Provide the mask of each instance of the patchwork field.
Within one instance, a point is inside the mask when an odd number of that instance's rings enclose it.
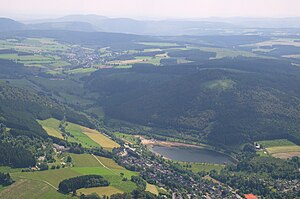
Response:
[[[298,39],[290,38],[275,38],[277,39],[273,39],[257,43],[253,44],[242,45],[245,46],[264,46],[281,45],[287,45],[296,46],[300,46],[300,42],[297,41],[299,41]]]
[[[131,68],[133,64],[140,63],[147,63],[155,65],[160,65],[160,61],[168,57],[166,54],[159,54],[161,55],[151,56],[138,56],[133,59],[127,60],[119,60],[111,61],[106,64],[111,65],[118,65],[113,67],[117,68]]]
[[[97,160],[90,154],[74,154],[70,153],[67,155],[70,155],[72,159],[73,166],[76,167],[97,167],[101,166]]]
[[[268,57],[255,54],[255,53],[245,51],[237,50],[233,50],[222,48],[203,47],[201,47],[197,49],[199,49],[203,51],[210,52],[214,52],[216,53],[216,57],[213,59],[221,59],[227,57],[232,57],[232,58],[240,56],[247,57],[265,58],[269,58]]]
[[[258,141],[259,144],[265,148],[275,147],[288,146],[297,146],[296,144],[286,139],[278,139],[274,140],[270,140]]]
[[[56,191],[60,182],[65,179],[81,175],[96,174],[100,175],[110,182],[110,186],[106,187],[98,187],[78,190],[79,195],[83,193],[87,194],[95,192],[101,195],[105,195],[109,196],[116,193],[132,192],[136,188],[136,184],[130,181],[131,176],[139,174],[127,170],[119,165],[111,159],[103,157],[95,156],[88,154],[65,154],[71,156],[74,167],[70,168],[63,168],[59,169],[34,172],[21,172],[18,170],[12,171],[11,176],[17,181],[11,186],[5,187],[0,192],[0,198],[19,198],[17,194],[24,195],[22,198],[69,198],[69,196],[61,194]],[[124,176],[125,177],[130,180],[127,181],[123,180]],[[4,166],[2,170],[8,170]],[[7,196],[6,192],[11,192]]]
[[[138,43],[144,45],[148,46],[152,46],[163,47],[172,47],[179,46],[178,44],[174,43],[169,43],[165,42],[167,43],[159,42],[140,42]]]
[[[64,124],[66,132],[68,132],[73,136],[68,136],[67,140],[70,142],[77,142],[82,144],[83,146],[88,148],[93,147],[97,147],[101,146],[107,150],[111,150],[116,147],[119,147],[120,145],[106,136],[95,130],[69,122],[64,123]],[[42,120],[38,120],[39,124],[43,127],[48,134],[49,135],[62,139],[63,139],[62,133],[60,129],[59,128],[61,121],[58,120],[53,118],[48,118],[50,119]]]
[[[80,125],[69,122],[67,122],[65,128],[66,131],[71,133],[70,134],[74,137],[69,136],[68,138],[70,142],[77,142],[81,143],[84,147],[90,148],[91,147],[96,147],[100,145],[95,142],[95,141],[90,138],[85,134],[82,132],[81,127]]]
[[[77,68],[79,69],[75,69],[66,71],[66,73],[70,74],[74,74],[87,73],[91,73],[96,71],[98,69],[94,68]]]
[[[299,146],[292,142],[288,140],[284,139],[276,139],[278,140],[273,140],[259,141],[258,143],[262,145],[267,153],[268,154],[274,157],[280,158],[283,159],[292,158],[290,157],[296,156],[300,157],[300,146]]]
[[[106,136],[102,134],[95,130],[88,128],[80,126],[81,130],[81,131],[91,139],[104,148],[104,149],[111,150],[114,148],[116,148],[120,147],[120,145],[114,141],[110,139]]]
[[[52,198],[59,199],[68,199],[73,197],[66,195],[64,195],[56,191],[55,189],[44,182],[33,180],[25,179],[21,179],[20,177],[15,183],[8,187],[6,187],[1,191],[0,192],[0,198],[3,199],[15,199],[19,198],[26,199],[41,199],[39,198],[48,199],[54,199]]]
[[[87,195],[88,194],[97,193],[99,196],[102,195],[110,196],[117,193],[122,193],[124,192],[112,186],[107,186],[109,187],[101,187],[87,188],[83,188],[78,190],[77,192],[80,193]]]

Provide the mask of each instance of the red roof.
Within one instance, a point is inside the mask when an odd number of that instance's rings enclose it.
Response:
[[[246,194],[244,195],[246,199],[257,199],[259,198],[252,194]]]

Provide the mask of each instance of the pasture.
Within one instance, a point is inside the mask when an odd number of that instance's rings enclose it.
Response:
[[[82,132],[95,142],[104,148],[104,149],[111,150],[114,148],[116,148],[120,147],[120,145],[106,136],[102,134],[96,130],[81,126],[80,128]]]
[[[121,139],[125,142],[131,144],[138,144],[140,139],[134,135],[127,134],[118,132],[115,132],[114,134],[117,138]]]
[[[290,157],[296,156],[300,157],[300,146],[299,146],[292,142],[288,140],[284,139],[278,139],[276,140],[268,140],[258,141],[259,144],[264,148],[267,153],[268,154],[274,157],[280,158],[283,159],[292,158]]]
[[[110,182],[110,186],[106,187],[99,187],[83,189],[78,190],[78,193],[83,193],[87,194],[95,192],[101,195],[111,195],[117,193],[131,192],[136,188],[136,184],[130,181],[131,175],[138,175],[137,173],[127,170],[119,165],[111,159],[103,157],[97,156],[93,156],[89,154],[65,154],[71,156],[74,167],[63,168],[59,169],[33,172],[21,172],[16,170],[15,172],[11,173],[11,175],[17,182],[13,184],[13,185],[3,189],[4,190],[0,192],[0,196],[7,188],[10,188],[10,192],[18,192],[23,189],[24,194],[29,196],[34,192],[42,196],[37,198],[68,198],[69,196],[58,193],[55,189],[57,189],[60,182],[65,179],[73,177],[82,175],[95,174],[100,175]],[[29,189],[24,189],[24,186],[29,183],[30,185],[32,181],[41,185],[37,186],[33,186]],[[123,181],[124,176],[125,177],[130,180],[127,181]],[[45,190],[45,192],[39,193],[39,189]],[[12,196],[7,198],[14,198]],[[24,180],[26,184],[23,183]]]
[[[70,153],[66,155],[70,155],[72,159],[73,166],[76,167],[97,167],[101,166],[97,160],[90,154],[74,154]]]
[[[148,46],[163,47],[174,47],[179,46],[179,45],[175,43],[159,42],[140,42],[138,43],[144,45]]]
[[[253,44],[241,45],[244,46],[259,46],[257,47],[265,46],[282,45],[287,45],[296,46],[300,47],[300,42],[296,42],[298,41],[299,41],[299,40],[292,38],[273,38],[275,39],[271,39],[266,41],[260,42]]]
[[[147,191],[156,195],[160,194],[159,193],[159,192],[156,186],[148,183],[147,183],[145,192],[146,191]]]
[[[52,39],[48,38],[27,38],[25,39],[14,39],[0,40],[0,49],[4,49],[13,51],[11,53],[7,52],[8,53],[0,53],[0,59],[6,59],[15,61],[23,64],[28,67],[35,67],[47,69],[49,74],[58,74],[62,71],[56,70],[71,65],[67,61],[63,60],[60,54],[65,52],[70,49],[70,46],[65,45],[58,42]]]
[[[121,69],[127,69],[132,68],[132,65],[117,65],[119,66],[115,66],[114,68]]]
[[[100,146],[104,148],[104,149],[111,150],[116,147],[116,148],[121,146],[120,145],[106,136],[102,134],[96,130],[81,126],[70,122],[66,122],[63,124],[67,133],[68,132],[72,135],[67,137],[68,142],[75,142],[80,143],[85,147],[89,148],[94,147],[98,147]],[[61,121],[58,120],[54,118],[48,118],[50,119],[42,120],[38,120],[39,124],[44,128],[48,135],[50,135],[58,138],[63,139],[62,133],[59,128]]]
[[[232,57],[232,58],[240,56],[246,57],[263,58],[270,58],[268,57],[256,54],[251,52],[238,50],[233,50],[222,48],[204,47],[200,47],[196,49],[208,52],[214,52],[216,53],[216,57],[211,59],[221,59],[227,57]]]
[[[69,122],[68,121],[65,125],[65,130],[70,133],[73,137],[69,136],[68,139],[70,138],[69,142],[77,142],[82,144],[83,146],[88,148],[93,147],[97,147],[99,146],[96,142],[91,139],[85,134],[82,132],[81,127],[80,125]]]
[[[87,188],[83,188],[76,191],[80,194],[81,194],[81,193],[86,195],[94,193],[97,193],[100,197],[101,195],[110,196],[117,193],[124,193],[124,192],[112,186],[107,186],[109,187],[99,187]]]
[[[196,162],[188,162],[190,163],[184,162],[179,162],[180,165],[185,169],[190,170],[194,173],[197,173],[202,171],[206,172],[210,172],[212,170],[217,170],[215,171],[220,172],[221,169],[225,167],[225,165],[217,164],[212,164]]]
[[[296,144],[286,139],[277,139],[275,140],[268,140],[258,141],[258,142],[262,147],[267,148],[273,147],[288,146],[296,146]]]
[[[41,199],[39,198],[48,199],[54,199],[52,198],[59,199],[65,199],[74,198],[70,196],[62,194],[58,192],[52,187],[44,182],[34,180],[26,179],[18,178],[15,183],[7,187],[3,188],[4,189],[0,191],[0,198],[3,199],[14,199],[18,198],[27,199]]]
[[[109,158],[98,156],[95,157],[106,167],[110,169],[124,169],[124,168],[120,166],[113,160]]]
[[[43,128],[47,133],[48,135],[62,139],[63,139],[62,133],[59,128],[60,121],[53,118],[48,118],[50,119],[42,120],[38,120],[38,122]]]
[[[98,69],[94,68],[79,68],[75,69],[66,71],[65,72],[69,74],[74,74],[87,73],[91,73],[96,71]]]

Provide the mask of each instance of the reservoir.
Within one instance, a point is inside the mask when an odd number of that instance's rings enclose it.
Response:
[[[159,146],[152,146],[151,151],[161,155],[169,159],[178,161],[191,162],[202,162],[214,164],[219,164],[230,163],[232,162],[230,157],[224,154],[218,152],[205,149],[190,147],[179,147]]]

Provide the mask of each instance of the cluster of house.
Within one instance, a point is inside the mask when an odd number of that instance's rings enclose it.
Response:
[[[70,49],[67,53],[64,58],[70,63],[74,64],[75,65],[79,65],[84,68],[89,68],[93,66],[94,64],[100,60],[100,58],[98,54],[92,51],[89,51],[79,46],[75,46],[71,48]]]
[[[185,190],[190,198],[226,198],[228,195],[231,198],[237,198],[241,199],[242,197],[235,193],[231,188],[224,185],[214,183],[199,179],[197,179],[192,175],[182,173],[172,168],[167,164],[163,162],[158,161],[150,157],[146,156],[141,152],[138,149],[125,145],[126,147],[118,149],[119,150],[115,151],[117,156],[119,156],[121,165],[129,167],[134,164],[135,169],[139,171],[141,175],[144,179],[150,179],[152,183],[156,184],[160,187],[170,190],[173,194],[172,193],[172,197],[182,199],[182,190]]]
[[[279,192],[283,193],[287,193],[291,191],[293,192],[300,193],[300,181],[299,179],[291,180],[278,179],[276,180],[274,182],[274,180],[266,182],[265,183],[272,187],[273,187]]]
[[[53,146],[53,150],[55,153],[59,153],[64,152],[70,150],[70,148],[68,147],[62,146],[54,143]]]

